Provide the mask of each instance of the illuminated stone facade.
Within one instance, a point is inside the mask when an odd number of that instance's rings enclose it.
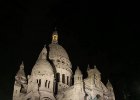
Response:
[[[101,74],[95,65],[91,70],[89,65],[87,68],[88,77],[84,79],[79,67],[78,66],[74,74],[73,73],[71,69],[72,67],[68,54],[62,46],[58,44],[58,36],[57,31],[54,31],[52,37],[52,43],[48,46],[48,50],[45,45],[33,67],[31,74],[26,77],[24,71],[24,66],[23,62],[20,66],[20,68],[15,77],[15,81],[13,95],[13,100],[115,100],[115,97],[112,85],[108,80],[108,82],[106,86],[101,82]],[[74,78],[74,82],[72,82],[72,78]]]

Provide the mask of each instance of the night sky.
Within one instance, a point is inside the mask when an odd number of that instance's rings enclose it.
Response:
[[[9,0],[4,0],[0,2],[1,7],[0,10],[0,66],[0,100],[12,100],[12,96],[14,83],[14,78],[17,72],[22,61],[24,61],[26,75],[30,74],[32,68],[41,50],[45,44],[47,45],[51,43],[51,36],[56,26],[59,36],[59,44],[63,46],[66,50],[69,56],[73,66],[73,72],[75,71],[77,64],[83,72],[85,78],[87,76],[86,69],[88,64],[90,64],[92,68],[95,64],[102,74],[102,81],[106,84],[107,80],[109,79],[113,85],[116,97],[116,100],[126,100],[124,99],[126,96],[127,100],[140,100],[140,48],[139,50],[140,43],[140,39],[139,35],[140,31],[140,18],[139,13],[140,9],[138,3],[128,2],[113,2],[107,1],[91,2],[88,0],[37,0],[17,0],[13,1]]]

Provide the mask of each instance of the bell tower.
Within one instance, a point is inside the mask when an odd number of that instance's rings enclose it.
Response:
[[[27,81],[24,70],[24,65],[22,61],[22,65],[21,63],[20,68],[15,77],[15,81],[13,95],[13,100],[17,100],[21,99],[20,96],[22,93],[26,93]]]
[[[109,97],[108,95],[109,100],[115,100],[115,96],[114,92],[113,87],[110,81],[108,80],[107,84],[106,85],[107,88],[109,93]]]
[[[72,99],[77,100],[84,100],[85,95],[83,83],[83,76],[80,69],[79,68],[78,66],[75,72],[74,79],[74,96],[73,94],[74,98]]]

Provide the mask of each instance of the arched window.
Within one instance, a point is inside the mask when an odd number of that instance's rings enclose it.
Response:
[[[45,87],[47,87],[47,79],[45,82]]]
[[[48,83],[48,89],[50,86],[50,80]]]
[[[20,92],[25,92],[23,91],[24,87],[22,84],[21,87]]]
[[[62,74],[62,83],[65,83],[65,74]]]
[[[70,78],[70,86],[71,86],[73,81],[71,75]]]
[[[81,78],[82,77],[78,76],[78,80],[81,80]]]
[[[38,85],[40,88],[41,84],[41,79],[39,79]]]
[[[60,82],[60,73],[57,73],[56,76],[57,81]]]
[[[79,75],[79,80],[81,80],[81,77]]]
[[[69,76],[67,76],[67,85],[69,85]]]
[[[47,98],[49,97],[45,97],[42,99],[40,100],[53,100],[49,98]]]

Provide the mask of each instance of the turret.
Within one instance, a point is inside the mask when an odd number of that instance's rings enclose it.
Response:
[[[106,86],[110,92],[114,89],[113,88],[111,83],[108,79],[107,85],[106,83]]]
[[[75,72],[74,79],[74,84],[81,84],[83,81],[83,76],[78,66]]]
[[[101,74],[99,70],[97,69],[96,65],[94,65],[94,69],[90,69],[89,64],[87,69],[88,77],[93,77],[98,78],[96,77],[100,78],[100,74]]]
[[[94,66],[95,75],[95,79],[97,79],[99,81],[101,81],[101,74],[99,70],[97,68],[95,64]]]
[[[84,100],[85,94],[83,86],[83,76],[79,68],[78,66],[75,72],[74,79],[74,100]]]
[[[23,84],[27,83],[27,81],[24,70],[24,65],[22,61],[22,65],[21,63],[20,68],[15,77],[15,79],[19,84]]]
[[[13,100],[18,100],[20,97],[21,92],[22,93],[26,93],[26,89],[27,81],[24,70],[24,65],[22,61],[22,65],[21,63],[20,68],[15,77],[15,81],[13,95]]]
[[[108,80],[107,84],[106,85],[106,86],[108,90],[108,96],[109,100],[115,100],[115,97],[113,87],[110,81]]]
[[[101,85],[100,83],[101,79],[101,74],[99,70],[97,68],[95,64],[93,69],[91,69],[89,68],[89,64],[87,69],[88,77],[90,80],[90,84],[92,88],[93,86],[101,88],[100,84]]]

